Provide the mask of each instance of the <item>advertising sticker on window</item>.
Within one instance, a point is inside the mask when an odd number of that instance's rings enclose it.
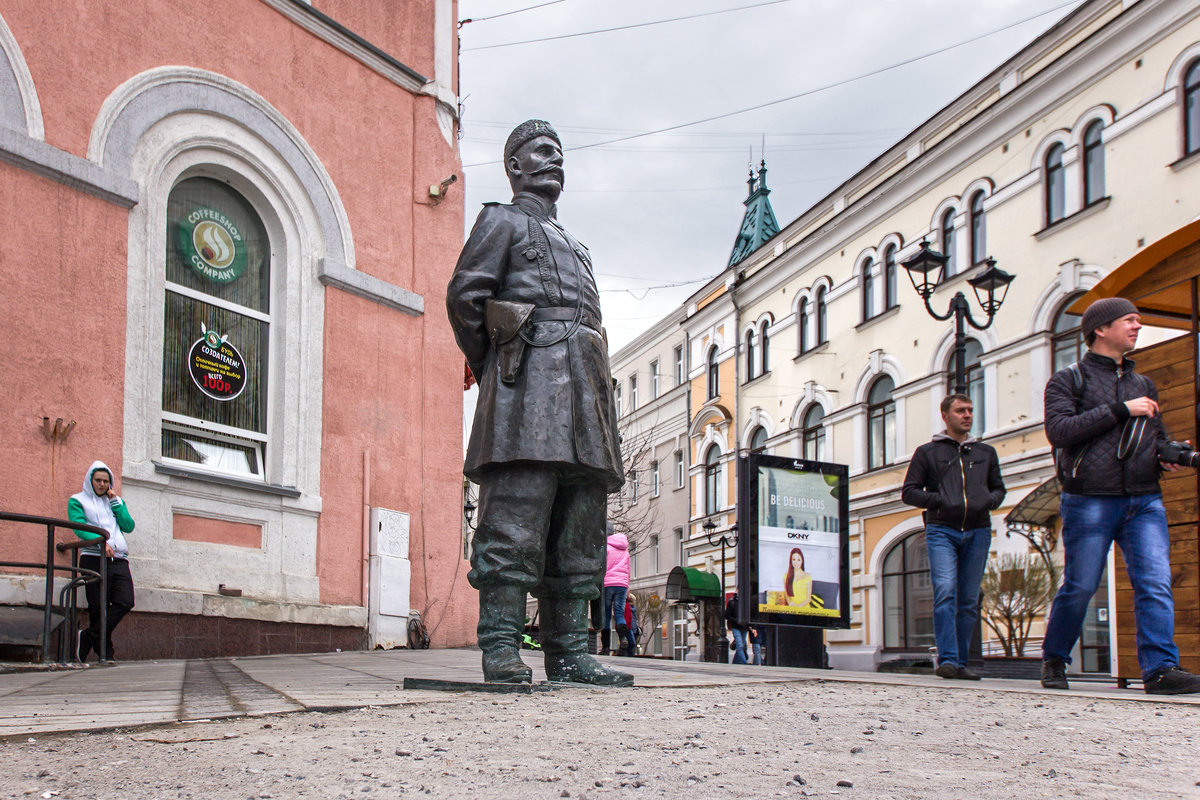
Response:
[[[209,208],[197,207],[188,212],[179,220],[177,228],[178,242],[185,262],[205,278],[220,283],[229,283],[239,278],[245,271],[247,259],[245,243],[241,232],[235,223],[222,213]]]
[[[222,402],[229,401],[239,396],[246,386],[246,372],[244,360],[238,350],[228,342],[228,336],[222,336],[215,330],[201,324],[203,336],[192,345],[188,354],[188,369],[193,382],[205,395]]]

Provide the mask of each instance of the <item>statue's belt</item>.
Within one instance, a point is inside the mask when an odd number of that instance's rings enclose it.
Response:
[[[578,318],[580,325],[591,328],[598,331],[602,328],[599,317],[591,311],[569,307],[540,307],[534,309],[530,318],[531,322],[542,322],[557,321],[572,323]]]

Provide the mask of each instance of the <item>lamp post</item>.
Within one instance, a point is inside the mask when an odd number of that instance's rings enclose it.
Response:
[[[721,577],[722,603],[726,599],[726,582],[725,578],[726,568],[725,552],[727,547],[735,547],[738,540],[737,528],[736,524],[718,534],[716,524],[711,518],[702,525],[709,545],[714,547],[720,544],[721,550]]]
[[[936,320],[945,321],[953,317],[955,321],[955,376],[954,393],[966,395],[967,391],[965,356],[967,323],[978,330],[985,330],[993,323],[996,313],[1004,301],[1008,286],[1015,277],[996,267],[995,259],[989,257],[986,262],[986,268],[978,275],[968,280],[982,309],[987,316],[984,323],[977,322],[971,312],[970,304],[961,290],[951,298],[949,309],[943,314],[936,313],[929,301],[942,278],[949,257],[928,248],[928,241],[922,240],[919,252],[902,262],[917,293],[922,297],[927,312]]]

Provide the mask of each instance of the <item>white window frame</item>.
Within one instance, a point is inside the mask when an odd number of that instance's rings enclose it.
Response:
[[[681,489],[685,487],[686,483],[686,472],[684,460],[684,451],[680,449],[675,450],[676,489]]]
[[[659,370],[660,363],[658,358],[650,362],[650,399],[653,400],[659,396],[659,390],[660,368]]]
[[[678,386],[683,384],[685,378],[684,359],[684,350],[683,345],[679,345],[674,348],[675,374],[675,385]]]
[[[638,377],[637,373],[634,373],[629,376],[630,412],[636,411],[638,407]]]
[[[652,492],[651,496],[657,498],[660,494],[660,464],[658,460],[653,460],[651,464]]]

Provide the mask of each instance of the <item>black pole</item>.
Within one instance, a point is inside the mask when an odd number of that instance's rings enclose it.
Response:
[[[968,309],[966,299],[962,292],[958,292],[952,300],[953,311],[955,318],[955,384],[954,393],[966,395],[967,389],[965,359],[966,340],[965,327],[965,316]]]

